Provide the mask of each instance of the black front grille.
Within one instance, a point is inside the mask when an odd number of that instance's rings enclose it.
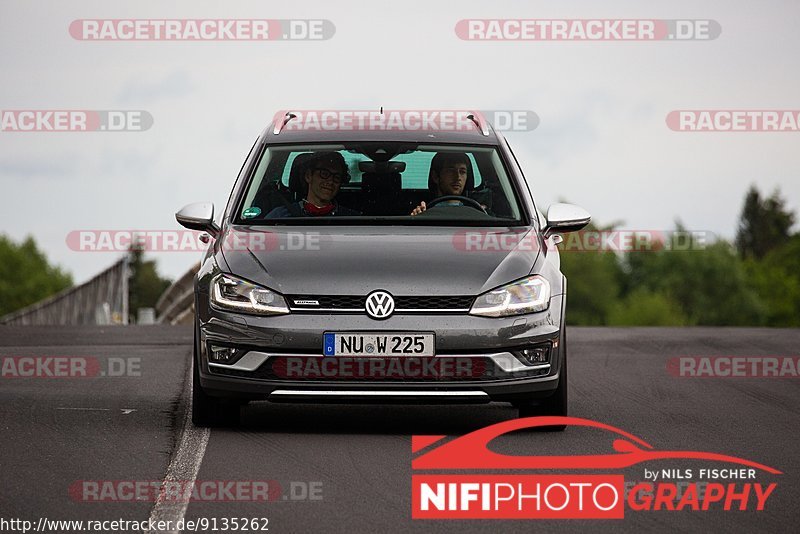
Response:
[[[468,309],[472,306],[473,297],[469,296],[449,296],[435,297],[415,296],[395,297],[395,307],[401,309]]]
[[[353,296],[290,296],[289,298],[293,307],[301,309],[330,308],[343,309],[364,308],[365,304],[365,297]],[[307,301],[315,301],[319,303],[318,305],[308,304]],[[301,304],[297,304],[297,301],[301,301]]]
[[[426,310],[449,309],[467,310],[472,306],[473,296],[395,296],[395,309],[399,310],[408,309],[419,309]],[[366,296],[348,296],[326,295],[322,296],[308,295],[289,295],[288,298],[293,309],[302,310],[312,310],[320,308],[329,309],[364,309]],[[309,304],[309,301],[315,301],[319,304]]]

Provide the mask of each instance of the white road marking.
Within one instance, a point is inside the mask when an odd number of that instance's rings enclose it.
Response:
[[[57,410],[66,410],[89,411],[111,411],[111,409],[107,408],[102,408],[82,407],[58,407]]]
[[[58,407],[55,409],[60,410],[85,411],[111,411],[111,408],[105,408],[83,407]],[[137,410],[135,409],[120,409],[123,415],[127,415]]]
[[[186,380],[181,403],[185,412],[184,423],[181,438],[177,449],[168,467],[157,499],[149,518],[152,522],[163,521],[170,521],[173,526],[184,518],[189,502],[169,501],[165,500],[165,485],[169,482],[180,481],[183,488],[195,482],[206,448],[210,434],[210,429],[195,427],[191,421],[191,394],[192,376],[190,363],[188,380]],[[157,531],[179,534],[177,529],[165,531]]]

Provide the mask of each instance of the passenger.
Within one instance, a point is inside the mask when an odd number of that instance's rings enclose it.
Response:
[[[344,157],[338,152],[318,152],[308,160],[304,179],[308,185],[308,192],[305,199],[291,205],[275,207],[264,218],[306,217],[325,216],[359,216],[360,212],[339,205],[335,198],[339,192],[341,184],[349,182],[350,177]]]

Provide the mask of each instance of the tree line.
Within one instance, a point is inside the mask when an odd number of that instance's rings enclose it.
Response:
[[[7,236],[0,233],[0,316],[7,314],[32,304],[73,286],[72,275],[60,267],[51,265],[32,237],[28,236],[21,243],[16,243]],[[139,307],[154,307],[157,300],[170,284],[170,280],[159,276],[155,260],[145,260],[141,250],[130,250],[129,255],[129,311],[131,319],[136,318]]]
[[[800,326],[800,232],[792,233],[795,217],[777,190],[766,198],[753,185],[746,195],[734,241],[717,240],[711,243],[696,243],[692,246],[671,246],[667,243],[651,250],[607,251],[574,251],[567,248],[561,254],[562,270],[568,279],[568,325],[645,326],[727,325],[734,326]],[[678,223],[674,234],[685,240],[689,233]],[[613,231],[616,225],[606,227],[592,226],[590,230]]]
[[[800,232],[791,233],[796,219],[777,190],[767,197],[752,186],[746,195],[734,241],[717,240],[710,243],[695,243],[691,246],[670,246],[666,243],[647,251],[576,251],[564,248],[561,253],[562,270],[568,278],[568,325],[628,325],[677,326],[702,325],[800,327]],[[12,312],[72,286],[72,276],[60,267],[51,265],[31,236],[18,243],[0,233],[0,315]],[[130,312],[134,318],[139,307],[152,307],[171,282],[159,275],[154,261],[144,259],[142,251],[131,251]],[[613,231],[616,225],[603,226],[591,225],[589,231]],[[675,235],[686,236],[685,229],[678,223]]]

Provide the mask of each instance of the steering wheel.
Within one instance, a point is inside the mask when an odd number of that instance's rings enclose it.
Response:
[[[464,205],[480,211],[486,214],[487,212],[480,203],[475,200],[465,196],[453,195],[445,195],[432,200],[426,204],[427,208],[432,207],[442,202],[453,200],[457,200],[461,201]]]

